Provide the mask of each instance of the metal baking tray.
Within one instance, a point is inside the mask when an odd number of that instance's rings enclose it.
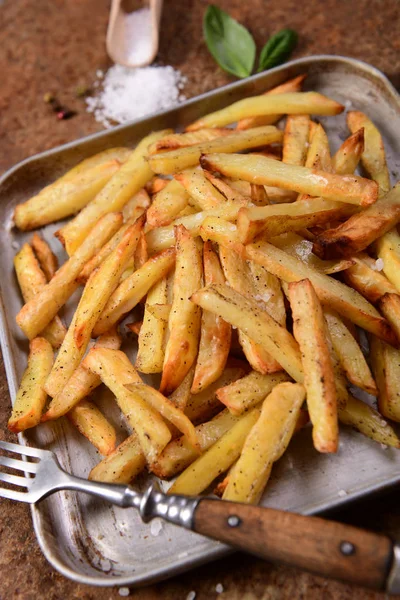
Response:
[[[27,199],[85,157],[112,146],[133,145],[149,131],[168,127],[179,128],[208,112],[218,109],[246,96],[257,94],[301,73],[307,73],[305,89],[319,91],[345,104],[346,108],[355,108],[367,112],[382,131],[393,181],[400,179],[400,102],[398,94],[386,78],[376,69],[359,61],[338,56],[317,56],[293,61],[281,67],[205,94],[168,111],[73,142],[28,159],[7,172],[0,180],[0,263],[1,273],[0,334],[11,398],[15,397],[17,386],[26,363],[27,343],[15,323],[15,316],[22,304],[11,259],[28,236],[12,228],[12,213],[16,204]],[[135,510],[112,507],[81,494],[63,491],[32,507],[33,522],[39,544],[49,562],[62,574],[78,582],[100,586],[135,585],[154,582],[221,556],[229,551],[228,547],[165,523],[156,537],[150,525],[143,524]],[[288,451],[275,467],[262,502],[266,506],[308,514],[317,513],[393,485],[400,479],[400,451],[384,448],[353,431],[342,429],[338,455],[329,456],[318,453],[313,449],[308,429],[296,435]],[[20,442],[55,450],[65,469],[84,477],[100,459],[98,453],[64,420],[43,425],[20,436]],[[338,117],[320,119],[328,131],[334,151],[348,135],[344,114]],[[55,226],[43,229],[43,234],[61,255],[60,245],[52,236]],[[110,404],[106,391],[101,391],[99,401],[101,405]],[[119,428],[118,414],[110,415]],[[145,485],[145,480],[134,485]]]

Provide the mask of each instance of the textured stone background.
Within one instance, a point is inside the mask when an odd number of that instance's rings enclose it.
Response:
[[[96,69],[106,69],[110,64],[105,52],[104,42],[109,6],[109,0],[0,0],[0,172],[33,154],[99,130],[99,125],[83,109],[82,101],[75,98],[77,85],[93,83]],[[367,61],[384,71],[396,86],[400,87],[400,5],[398,0],[333,0],[300,2],[293,0],[246,0],[216,1],[250,29],[260,47],[271,33],[288,25],[299,32],[300,42],[295,56],[318,54],[342,54]],[[277,567],[244,555],[238,554],[162,583],[132,592],[130,597],[145,600],[161,598],[168,600],[184,600],[191,589],[197,592],[197,600],[212,598],[235,600],[296,600],[302,598],[309,600],[382,600],[385,596],[309,575],[284,567]],[[55,573],[42,556],[34,537],[28,507],[0,500],[0,600],[72,599],[101,600],[120,598],[117,590],[95,588],[74,584]],[[203,44],[201,30],[202,15],[208,3],[203,0],[167,0],[164,4],[159,61],[179,68],[188,78],[186,96],[192,96],[232,81],[215,64]],[[399,535],[400,523],[397,495],[393,493],[387,497],[366,502],[338,515],[339,519]],[[42,99],[46,91],[52,91],[69,107],[78,111],[77,116],[68,121],[57,122]],[[10,407],[4,369],[0,363],[0,438],[12,439],[5,429]],[[217,595],[214,588],[218,582],[226,588],[223,594]]]

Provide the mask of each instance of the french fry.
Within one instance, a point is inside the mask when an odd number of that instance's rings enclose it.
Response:
[[[396,448],[400,448],[400,440],[395,432],[388,422],[373,408],[360,400],[349,394],[346,406],[339,409],[339,419],[341,423],[352,427],[378,443],[384,444]]]
[[[364,356],[359,345],[340,317],[333,311],[325,309],[324,314],[333,347],[337,355],[343,370],[348,380],[355,385],[364,390],[368,393],[376,396],[378,392],[376,385]]]
[[[82,434],[93,444],[102,455],[109,455],[115,449],[116,441],[116,433],[114,428],[111,424],[101,412],[95,404],[87,400],[82,400],[67,413],[67,418],[78,430]]]
[[[148,193],[152,196],[156,194],[162,190],[168,184],[169,180],[167,179],[162,178],[162,177],[155,176],[146,184],[145,188]],[[148,152],[150,149],[149,147]]]
[[[167,328],[168,318],[164,319],[154,315],[149,307],[163,305],[164,307],[167,300],[167,280],[164,278],[158,281],[148,292],[146,300],[142,326],[139,333],[138,342],[138,351],[135,366],[138,371],[145,373],[160,373],[162,370],[165,351],[165,337]]]
[[[312,135],[305,163],[306,168],[315,169],[331,173],[333,172],[329,143],[326,133],[321,124],[316,124],[313,129]]]
[[[194,203],[196,207],[201,210],[208,210],[218,206],[226,201],[225,197],[216,189],[204,175],[202,170],[198,169],[187,169],[174,175],[174,179],[181,184],[190,196],[189,202]]]
[[[364,149],[364,129],[362,128],[354,132],[350,137],[345,140],[333,157],[332,162],[334,172],[341,174],[352,174],[357,167]]]
[[[250,117],[239,120],[236,127],[239,130],[243,130],[258,126],[272,124],[279,120],[283,115],[265,115],[263,116]],[[273,95],[301,91],[302,87],[302,83],[307,75],[300,75],[277,86],[265,92],[265,95]]]
[[[134,262],[134,269],[137,270],[143,266],[148,260],[147,243],[146,237],[143,228],[140,233],[139,238],[134,254],[133,258]]]
[[[77,252],[59,269],[49,283],[24,305],[16,317],[16,322],[28,338],[32,339],[36,336],[49,324],[76,289],[78,285],[75,280],[86,262],[107,242],[120,226],[123,217],[117,213],[110,213],[100,220],[93,229]]]
[[[93,335],[96,336],[106,332],[109,328],[121,320],[124,315],[134,308],[147,293],[151,287],[168,274],[175,264],[175,248],[171,248],[151,257],[142,267],[124,280],[112,294],[98,320],[93,331]]]
[[[397,224],[400,220],[400,184],[397,184],[387,195],[378,199],[376,203],[360,213],[354,215],[342,224],[333,229],[326,230],[316,238],[314,246],[314,252],[322,258],[334,258],[338,256],[350,256],[363,250],[373,242],[382,236]]]
[[[154,155],[149,158],[149,165],[154,172],[166,175],[176,173],[193,166],[197,165],[202,154],[217,152],[237,152],[251,148],[255,148],[282,141],[283,133],[273,126],[266,126],[244,131],[231,131],[230,135],[218,138],[207,142],[203,142],[192,146]]]
[[[29,244],[24,244],[21,249],[14,258],[14,265],[18,281],[24,301],[27,303],[46,286],[46,278],[40,267],[31,247]],[[66,329],[57,314],[41,331],[41,336],[48,340],[55,349],[60,347],[66,334]]]
[[[138,436],[141,448],[149,465],[155,460],[171,439],[171,432],[161,417],[139,394],[129,391],[126,386],[132,383],[142,383],[141,379],[125,354],[120,351],[101,348],[91,350],[83,361],[83,365],[101,378],[102,382],[110,389],[115,396],[119,407]]]
[[[234,326],[241,330],[263,348],[298,382],[303,382],[303,371],[298,346],[292,335],[283,327],[276,322],[265,310],[261,309],[256,301],[245,297],[226,285],[214,284],[193,294],[192,301],[200,306],[217,314]]]
[[[58,268],[58,262],[57,258],[46,241],[41,238],[36,232],[31,239],[31,245],[38,259],[40,265],[48,281],[53,277]]]
[[[390,324],[393,330],[396,334],[400,341],[400,296],[396,293],[385,293],[380,299],[379,304],[379,308],[383,314]]]
[[[203,171],[204,175],[223,195],[229,201],[238,203],[244,206],[249,202],[251,194],[251,186],[247,182],[243,182],[247,186],[246,189],[249,193],[248,195],[244,194],[238,189],[233,186],[229,185],[227,181],[215,176],[215,175],[208,171]]]
[[[147,225],[152,228],[154,228],[170,224],[188,204],[188,194],[179,181],[171,180],[167,184],[161,191],[156,194],[151,205],[147,211]]]
[[[41,416],[47,397],[43,387],[46,379],[51,369],[53,362],[53,351],[49,342],[45,338],[38,337],[31,340],[27,367],[23,375],[20,385],[13,407],[12,413],[8,423],[8,429],[14,433],[18,433],[27,429],[35,426],[40,422]]]
[[[141,330],[143,325],[143,321],[141,320],[131,323],[127,323],[126,326],[129,330],[132,333],[137,336],[139,336]]]
[[[293,319],[293,330],[295,338],[299,344],[301,353],[304,373],[304,384],[307,395],[307,404],[313,428],[313,439],[314,447],[320,452],[335,453],[338,447],[338,424],[336,391],[333,364],[331,359],[327,337],[327,330],[321,305],[312,285],[308,278],[289,284],[289,296]]]
[[[252,370],[250,373],[226,386],[219,388],[216,393],[217,398],[228,408],[231,414],[238,416],[244,412],[255,406],[265,398],[279,384],[289,380],[289,376],[285,373],[280,373],[262,374]]]
[[[91,337],[94,326],[105,305],[116,287],[129,259],[134,253],[144,222],[143,216],[127,229],[120,242],[95,272],[91,275],[82,295],[72,321],[45,386],[47,393],[52,397],[59,394],[79,364],[85,353]]]
[[[376,303],[385,293],[397,293],[396,289],[383,274],[371,268],[370,262],[374,263],[376,262],[367,255],[360,253],[359,255],[352,257],[353,264],[342,273],[345,282],[356,290],[372,303]]]
[[[398,292],[400,292],[400,275],[399,271],[400,265],[400,236],[395,228],[379,238],[376,245],[377,257],[383,260],[383,272],[388,279],[395,287]]]
[[[286,122],[284,133],[283,143],[282,162],[301,166],[305,165],[305,161],[307,156],[307,148],[310,123],[310,119],[308,115],[288,115]]]
[[[390,181],[389,174],[386,162],[385,152],[382,138],[378,129],[366,115],[359,111],[350,111],[347,115],[347,124],[351,132],[354,133],[361,128],[364,128],[365,147],[361,157],[362,164],[369,176],[378,183],[383,193],[390,191]]]
[[[229,222],[219,217],[207,217],[203,222],[200,228],[200,232],[199,233],[204,242],[210,241],[226,247],[230,247],[240,253],[242,245],[239,241],[237,228],[235,224]]]
[[[257,206],[264,206],[270,204],[269,199],[266,191],[264,186],[255,184],[250,184],[250,193],[251,201]]]
[[[369,336],[371,366],[375,377],[378,390],[378,405],[379,411],[383,416],[395,421],[400,422],[400,351],[392,347],[373,336]]]
[[[223,371],[229,354],[231,338],[231,326],[218,316],[207,311],[203,311],[201,319],[201,327],[199,348],[193,382],[191,389],[192,394],[199,393],[219,378]],[[225,283],[225,278],[217,255],[213,250],[210,242],[205,242],[203,249],[203,255],[204,277],[205,285],[209,285],[213,283]]]
[[[56,419],[68,413],[73,407],[90,394],[97,387],[101,384],[101,380],[99,376],[89,371],[81,364],[80,364],[61,391],[51,401],[46,411],[42,416],[41,421],[44,421]],[[94,346],[96,348],[102,347],[117,350],[120,348],[122,340],[115,327],[114,328],[105,334],[99,337]]]
[[[131,219],[133,220],[139,218],[149,207],[151,203],[151,200],[145,188],[142,188],[130,198],[124,206],[122,210],[124,221]]]
[[[195,367],[195,365],[192,365],[188,372],[178,387],[170,394],[169,399],[177,408],[186,412],[186,407],[188,402],[191,397],[191,387],[193,382]],[[191,416],[189,416],[190,419],[193,423],[194,421]]]
[[[148,151],[150,156],[161,152],[174,150],[195,145],[199,143],[206,142],[231,134],[232,130],[228,128],[207,128],[209,129],[204,129],[191,133],[174,133],[167,135],[159,140],[150,145]]]
[[[251,183],[275,186],[314,196],[321,196],[326,199],[346,203],[365,206],[375,203],[378,197],[378,185],[373,181],[354,175],[340,175],[302,166],[290,165],[273,159],[258,155],[246,155],[217,153],[201,155],[200,164],[204,169],[219,172],[226,176],[242,179]]]
[[[201,287],[203,271],[201,257],[197,244],[185,227],[181,225],[176,227],[176,265],[173,292],[173,302],[168,324],[169,337],[166,345],[160,391],[167,394],[172,392],[182,381],[196,359],[199,344],[201,321],[201,310],[189,300],[191,295]]]
[[[159,477],[166,478],[172,477],[182,471],[198,457],[198,453],[189,442],[185,435],[171,441],[151,466],[152,471]],[[210,421],[201,424],[196,427],[196,434],[202,452],[206,451],[239,421],[240,417],[236,417],[230,414],[228,410],[224,410]]]
[[[294,114],[336,115],[342,112],[344,107],[335,101],[315,92],[299,92],[295,93],[289,93],[264,95],[247,98],[234,103],[225,108],[207,115],[199,119],[187,127],[185,131],[195,131],[207,127],[221,127],[238,121],[245,118],[267,115]]]
[[[147,161],[147,149],[149,144],[164,136],[166,131],[160,131],[151,134],[142,139],[130,156],[118,171],[97,195],[78,215],[59,230],[56,234],[65,247],[68,254],[72,255],[82,243],[100,218],[108,213],[122,210],[124,206],[133,195],[140,190],[153,175],[152,171]]]
[[[244,443],[240,457],[230,473],[227,485],[223,494],[223,499],[238,502],[242,502],[254,504],[259,501],[270,475],[273,463],[280,458],[285,451],[294,432],[301,407],[305,399],[305,389],[302,385],[285,382],[276,386],[263,402],[260,416],[250,431]]]
[[[143,471],[146,465],[146,460],[141,448],[137,435],[134,433],[127,438],[114,450],[92,469],[89,475],[89,480],[98,481],[108,483],[123,483],[127,484],[134,480],[137,475]]]
[[[246,245],[246,253],[247,257],[264,266],[267,270],[288,283],[308,278],[311,282],[322,304],[328,306],[349,320],[393,345],[397,344],[396,337],[385,319],[381,317],[374,307],[357,292],[335,279],[317,271],[296,258],[266,242]]]

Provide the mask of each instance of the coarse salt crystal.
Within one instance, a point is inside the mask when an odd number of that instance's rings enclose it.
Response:
[[[196,592],[194,591],[190,591],[187,596],[186,599],[187,600],[195,600],[196,596]]]
[[[344,103],[345,106],[348,111],[352,106],[352,102],[350,100],[346,100]]]
[[[388,446],[385,444],[381,443],[381,445],[380,443],[381,449],[386,450],[388,449]]]
[[[338,495],[339,497],[343,497],[347,496],[347,492],[344,490],[342,489],[338,491]]]
[[[378,258],[375,262],[375,264],[371,266],[372,269],[376,271],[382,271],[384,267],[384,262],[382,258]]]
[[[161,531],[163,527],[163,525],[161,521],[156,519],[152,521],[150,527],[150,531],[153,536],[157,537]]]
[[[220,583],[218,583],[215,588],[215,590],[218,594],[223,593],[224,589],[223,585]]]
[[[119,595],[125,597],[129,596],[130,592],[129,588],[125,587],[120,587],[118,591]]]
[[[152,47],[152,26],[150,8],[146,7],[126,14],[124,19],[125,29],[125,46],[127,59],[127,63],[140,64],[151,61]]]
[[[13,249],[18,250],[19,248],[19,244],[18,242],[14,240],[15,241],[12,241],[11,245]]]

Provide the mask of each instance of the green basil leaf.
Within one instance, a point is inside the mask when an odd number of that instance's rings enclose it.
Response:
[[[286,61],[296,46],[297,45],[298,37],[296,32],[290,29],[283,29],[271,37],[262,49],[259,60],[258,72],[266,70],[279,65]]]
[[[214,5],[209,5],[204,15],[203,26],[204,37],[208,48],[210,52],[220,67],[229,73],[241,78],[248,77],[251,73],[254,65],[256,50],[255,43],[249,31],[226,13]]]

